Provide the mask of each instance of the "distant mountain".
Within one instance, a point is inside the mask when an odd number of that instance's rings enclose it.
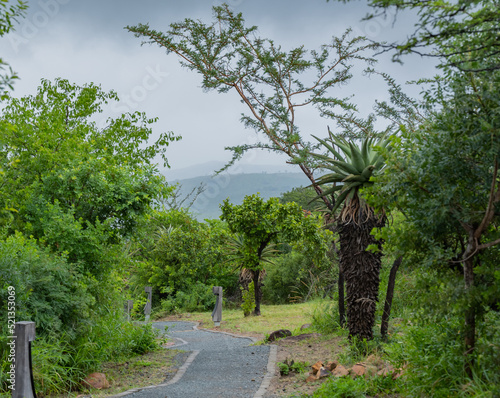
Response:
[[[212,161],[201,164],[197,164],[189,167],[177,169],[163,169],[162,173],[166,176],[169,181],[176,180],[174,181],[189,179],[202,176],[210,176],[223,167],[227,163],[219,161]],[[249,164],[238,162],[227,170],[226,172],[232,175],[254,173],[296,173],[300,171],[298,167],[290,164],[276,165],[269,165]]]
[[[182,197],[188,194],[202,183],[206,189],[199,196],[191,208],[191,210],[199,220],[214,218],[218,218],[221,213],[219,206],[228,196],[233,204],[240,204],[246,195],[254,194],[258,192],[260,196],[266,199],[279,196],[283,193],[291,190],[292,188],[309,185],[309,181],[303,173],[264,173],[234,174],[225,173],[212,178],[209,176],[202,176],[186,179],[177,180],[181,186],[180,191]],[[173,184],[176,181],[168,181]]]

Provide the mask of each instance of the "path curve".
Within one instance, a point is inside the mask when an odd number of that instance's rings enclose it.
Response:
[[[167,336],[177,341],[167,349],[175,348],[192,352],[190,356],[172,379],[163,384],[135,389],[110,397],[141,398],[209,398],[213,397],[228,398],[262,398],[268,388],[274,372],[277,347],[268,345],[256,346],[249,346],[257,340],[252,338],[239,336],[228,333],[208,330],[198,330],[198,322],[172,321],[165,322],[153,322],[153,326],[163,332],[168,325]]]

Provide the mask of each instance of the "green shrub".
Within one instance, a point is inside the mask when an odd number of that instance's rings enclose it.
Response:
[[[356,398],[373,397],[394,396],[391,394],[399,394],[401,390],[401,386],[402,382],[398,379],[395,380],[389,377],[376,376],[368,379],[362,378],[353,379],[349,377],[341,378],[332,378],[325,382],[319,389],[315,391],[312,397],[317,398]]]
[[[341,378],[332,379],[323,384],[320,388],[315,391],[312,397],[317,398],[363,398],[367,396],[364,392],[367,388],[367,381],[363,378],[352,379],[349,377]]]
[[[80,274],[76,266],[65,261],[64,257],[54,255],[38,247],[34,241],[17,234],[0,241],[0,308],[7,308],[8,286],[14,286],[16,293],[16,321],[26,320],[36,322],[36,338],[32,345],[34,374],[37,390],[42,394],[67,392],[77,385],[86,372],[98,370],[100,363],[117,358],[145,353],[156,348],[155,332],[150,325],[136,325],[125,322],[121,297],[113,287],[114,276],[110,274],[110,282],[98,281],[94,278]],[[0,391],[8,391],[7,373],[7,311],[1,310],[2,318],[0,341]],[[99,307],[93,305],[98,299]]]
[[[323,334],[329,334],[335,331],[341,331],[345,330],[341,327],[338,308],[338,304],[335,300],[330,302],[322,302],[316,306],[312,315],[311,314],[312,322],[312,328]]]
[[[241,307],[244,313],[245,317],[249,316],[255,308],[255,298],[254,281],[252,281],[248,286],[248,290],[246,290],[242,288],[242,302]]]
[[[283,304],[293,302],[301,302],[316,298],[335,294],[336,267],[332,267],[331,260],[327,256],[320,257],[320,260],[311,258],[310,256],[299,251],[293,250],[284,254],[273,260],[273,264],[266,264],[266,271],[267,275],[262,289],[263,293],[263,299],[266,303],[275,304]]]
[[[200,282],[195,282],[188,291],[180,290],[166,299],[162,299],[160,306],[155,312],[155,316],[160,316],[168,314],[183,312],[199,312],[212,310],[214,307],[216,298],[212,292],[212,286],[208,286]],[[166,288],[164,292],[170,292],[173,290]]]
[[[93,283],[93,279],[78,272],[77,266],[67,263],[63,257],[52,254],[39,248],[34,240],[26,238],[19,233],[0,241],[0,306],[3,320],[1,326],[2,336],[6,335],[7,317],[7,288],[12,285],[15,289],[16,321],[32,321],[36,322],[37,336],[54,335],[63,333],[68,333],[75,336],[80,332],[84,321],[89,318],[95,299],[89,292],[89,288]]]
[[[135,245],[139,254],[136,258],[131,273],[130,283],[133,290],[143,291],[144,286],[153,286],[153,309],[158,313],[171,313],[179,310],[192,311],[210,310],[216,297],[211,293],[212,286],[223,286],[224,297],[229,297],[236,291],[238,284],[238,275],[234,270],[234,264],[228,263],[225,251],[226,242],[229,232],[225,224],[217,220],[208,220],[203,223],[198,221],[185,210],[154,211],[151,216],[141,224]]]

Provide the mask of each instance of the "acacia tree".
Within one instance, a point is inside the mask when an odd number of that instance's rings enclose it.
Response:
[[[144,39],[144,43],[155,44],[178,57],[181,65],[200,74],[203,78],[202,88],[206,90],[216,90],[220,93],[235,91],[250,112],[241,116],[243,124],[266,137],[266,141],[226,148],[233,152],[233,158],[220,172],[241,158],[246,151],[257,148],[287,154],[289,162],[297,164],[310,181],[326,208],[331,210],[335,203],[334,197],[322,195],[323,191],[313,174],[315,163],[308,153],[316,146],[305,139],[299,126],[300,109],[307,107],[316,107],[320,116],[335,120],[342,129],[349,128],[350,133],[360,136],[369,135],[372,125],[371,118],[365,121],[355,116],[356,107],[346,99],[333,96],[332,91],[349,82],[352,77],[351,68],[356,61],[370,66],[375,60],[364,55],[365,50],[376,48],[374,44],[367,43],[363,37],[351,37],[349,29],[340,37],[333,37],[329,44],[322,45],[319,51],[308,51],[302,46],[285,51],[272,40],[260,38],[256,34],[257,26],[246,27],[241,13],[234,14],[227,4],[213,8],[214,22],[208,25],[198,20],[186,19],[181,22],[171,24],[168,31],[162,32],[152,29],[147,23],[125,28]],[[342,271],[339,275],[339,309],[343,308],[344,289]],[[341,309],[340,318],[343,323],[344,315]]]
[[[238,258],[243,259],[244,267],[252,272],[255,292],[255,304],[254,315],[260,315],[261,288],[260,274],[263,268],[265,253],[269,251],[270,245],[280,242],[291,242],[306,238],[312,240],[317,239],[319,227],[317,218],[305,214],[300,206],[293,202],[281,204],[278,198],[271,198],[265,202],[259,195],[251,195],[245,197],[241,205],[232,205],[227,198],[221,206],[222,213],[220,217],[227,223],[231,232],[242,237],[243,242],[239,247],[240,252]]]
[[[371,199],[373,204],[398,208],[405,216],[406,229],[390,232],[390,237],[400,249],[409,255],[412,262],[424,268],[431,267],[438,270],[458,270],[463,276],[463,289],[457,308],[448,308],[447,312],[462,314],[464,321],[463,333],[467,373],[471,378],[476,350],[477,330],[476,325],[478,317],[486,312],[488,307],[495,308],[499,299],[497,262],[500,240],[498,233],[500,196],[500,187],[498,178],[500,142],[500,127],[498,109],[499,75],[497,71],[493,73],[461,72],[450,75],[451,79],[435,98],[437,111],[418,131],[404,132],[400,138],[394,140],[392,153],[388,154],[388,166],[385,174],[378,178],[377,189]]]

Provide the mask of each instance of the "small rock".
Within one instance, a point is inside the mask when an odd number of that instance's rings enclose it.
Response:
[[[326,377],[333,375],[332,374],[329,370],[324,367],[321,367],[317,373],[316,376],[318,379]]]
[[[401,377],[406,371],[406,369],[408,366],[406,363],[404,366],[398,369],[397,369],[395,373],[393,373],[392,377],[393,379],[397,379]]]
[[[302,334],[294,336],[289,336],[283,339],[284,342],[296,342],[304,340],[310,338],[318,337],[322,335],[318,333],[305,333],[307,334]],[[310,344],[309,347],[312,347]]]
[[[342,365],[340,364],[339,365],[338,364],[332,373],[334,377],[344,377],[348,375],[349,375],[349,371]]]
[[[327,363],[326,367],[329,371],[333,371],[338,365],[338,362],[336,361],[331,361]]]
[[[305,324],[303,324],[300,328],[300,330],[302,330],[310,328],[312,325],[309,323]]]
[[[351,368],[351,372],[350,372],[352,377],[355,378],[359,376],[364,376],[366,371],[366,365],[361,363],[357,363]]]
[[[268,339],[269,342],[275,341],[276,339],[281,338],[287,337],[292,335],[291,331],[286,329],[279,329],[281,330],[277,330],[271,333]]]
[[[95,372],[97,373],[92,373],[87,376],[83,381],[82,384],[87,387],[98,389],[106,389],[110,387],[110,385],[106,378],[105,374]]]
[[[309,382],[313,382],[317,380],[316,376],[312,375],[310,375],[306,380],[307,384]]]
[[[320,361],[319,361],[313,365],[312,366],[313,373],[315,374],[324,366],[322,362]]]

